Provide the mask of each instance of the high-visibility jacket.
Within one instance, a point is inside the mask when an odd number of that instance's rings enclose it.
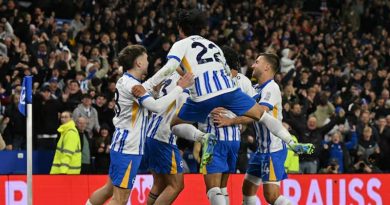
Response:
[[[80,174],[81,168],[81,146],[79,134],[76,128],[75,124],[76,123],[72,120],[62,125],[58,128],[58,132],[61,134],[60,138],[57,144],[57,148],[55,154],[52,167],[51,168],[50,174]]]
[[[298,154],[297,154],[289,148],[288,147],[288,151],[286,160],[284,166],[287,173],[299,173],[299,158]],[[297,138],[293,135],[291,136],[294,142],[296,143],[298,142]]]

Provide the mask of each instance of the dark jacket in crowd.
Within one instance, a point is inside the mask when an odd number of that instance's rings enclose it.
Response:
[[[300,155],[300,161],[310,161],[319,160],[319,158],[321,151],[321,145],[324,138],[324,135],[328,133],[335,125],[344,121],[344,119],[337,117],[335,117],[327,124],[320,128],[317,128],[313,130],[309,130],[306,125],[306,121],[302,122],[296,121],[286,121],[292,128],[297,133],[298,141],[301,143],[313,143],[316,148],[313,154],[309,155],[305,154]],[[305,123],[305,126],[302,126],[302,123]]]

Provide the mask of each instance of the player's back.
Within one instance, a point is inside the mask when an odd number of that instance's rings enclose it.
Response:
[[[116,85],[115,100],[116,105],[115,108],[115,116],[113,119],[113,123],[115,127],[115,132],[112,139],[111,149],[118,152],[129,154],[143,154],[143,148],[146,135],[146,129],[148,121],[148,111],[140,105],[139,101],[132,95],[131,90],[133,86],[141,84],[139,80],[135,78],[131,75],[126,72],[118,81]]]
[[[270,80],[259,86],[254,86],[259,95],[258,100],[257,100],[260,105],[267,106],[269,109],[268,113],[280,121],[283,119],[282,112],[282,99],[280,89],[277,83],[273,80]],[[270,132],[266,126],[258,122],[254,122],[255,132],[256,130],[256,136],[259,143],[259,151],[263,153],[267,153],[274,152],[278,151],[286,147],[285,143],[279,138],[275,136]]]
[[[176,136],[173,135],[170,128],[171,121],[176,114],[177,109],[182,105],[188,96],[189,95],[183,92],[180,96],[177,96],[176,100],[169,105],[167,109],[159,113],[153,113],[149,120],[147,131],[147,137],[166,143],[176,145]],[[177,86],[177,82],[180,78],[179,74],[175,72],[171,77],[164,81],[157,95],[158,99],[166,95],[173,90]]]
[[[194,73],[195,77],[195,84],[190,89],[191,99],[194,101],[202,101],[211,98],[215,96],[235,90],[233,83],[230,77],[230,71],[226,63],[226,61],[222,51],[216,44],[209,40],[197,35],[193,35],[177,42],[173,45],[168,55],[168,58],[174,58],[178,60],[182,69],[188,72]]]

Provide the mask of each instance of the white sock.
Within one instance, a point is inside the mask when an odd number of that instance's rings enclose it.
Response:
[[[276,200],[274,203],[274,205],[292,205],[291,201],[282,195],[280,195]]]
[[[89,198],[85,205],[94,205],[90,202]]]
[[[221,187],[221,192],[224,196],[226,203],[226,205],[229,205],[230,204],[229,195],[227,189],[227,187],[223,187],[222,189]]]
[[[284,127],[280,121],[273,117],[269,114],[265,112],[263,112],[263,114],[259,121],[260,122],[266,126],[270,131],[273,134],[281,139],[288,144],[292,141],[291,135]]]
[[[243,205],[256,205],[256,198],[255,194],[254,196],[245,196],[244,194],[243,199]]]
[[[212,205],[225,205],[226,203],[224,195],[221,193],[221,189],[218,187],[214,187],[208,190],[207,195],[211,204]]]
[[[177,136],[191,141],[200,141],[205,133],[204,133],[200,131],[192,125],[190,124],[179,124],[172,127],[172,133]]]

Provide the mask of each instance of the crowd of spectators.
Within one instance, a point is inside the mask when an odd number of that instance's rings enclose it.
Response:
[[[71,111],[79,131],[83,148],[83,165],[100,173],[106,172],[109,161],[109,142],[114,129],[111,119],[114,115],[115,99],[115,82],[123,73],[118,65],[117,54],[124,47],[131,44],[141,44],[148,48],[150,59],[149,77],[165,63],[166,56],[171,46],[178,38],[175,20],[177,8],[200,8],[209,16],[209,28],[203,31],[204,36],[220,45],[228,45],[240,54],[241,72],[251,78],[251,66],[260,52],[276,52],[281,58],[281,71],[275,78],[283,93],[284,118],[299,141],[314,143],[317,149],[314,155],[300,157],[300,172],[313,173],[371,172],[390,171],[390,98],[389,93],[390,67],[390,0],[317,0],[295,1],[267,0],[218,1],[198,0],[163,0],[159,1],[149,0],[126,1],[121,0],[35,1],[0,0],[0,132],[8,150],[26,149],[25,118],[17,110],[23,75],[34,75],[33,113],[34,149],[56,149],[57,129],[60,125],[59,113],[65,110]],[[239,170],[244,172],[246,158],[256,147],[256,142],[250,129],[243,134]],[[91,163],[99,166],[90,167]]]

